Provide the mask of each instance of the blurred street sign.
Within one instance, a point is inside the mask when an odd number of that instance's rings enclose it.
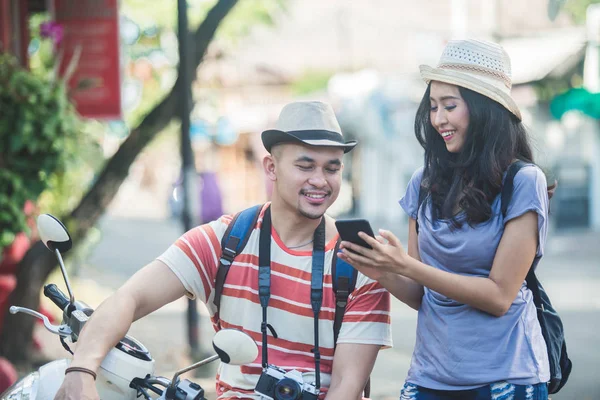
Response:
[[[121,119],[122,114],[121,103],[121,85],[119,51],[119,17],[118,0],[105,0],[101,2],[94,0],[52,0],[52,9],[57,23],[64,27],[64,37],[60,45],[63,55],[60,71],[62,75],[72,63],[75,67],[69,82],[71,88],[79,88],[83,82],[87,83],[86,88],[74,92],[73,97],[74,103],[79,114],[84,117],[106,119]],[[73,60],[73,55],[81,52],[78,60]]]
[[[559,119],[567,112],[571,110],[578,110],[591,117],[596,119],[600,119],[600,93],[591,93],[583,88],[575,88],[555,97],[550,104],[550,112],[554,118]]]

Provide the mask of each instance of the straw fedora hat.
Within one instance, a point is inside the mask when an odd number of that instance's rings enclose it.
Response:
[[[287,105],[283,108],[279,116],[275,129],[265,130],[261,136],[264,147],[270,152],[272,147],[276,144],[288,142],[303,143],[310,146],[335,147],[342,148],[346,154],[356,146],[357,141],[344,141],[341,129],[333,110],[330,105],[322,102],[313,101],[311,102],[294,102]]]
[[[522,119],[520,111],[511,94],[512,83],[511,78],[511,65],[509,56],[503,48],[498,44],[490,42],[468,39],[466,40],[455,40],[449,41],[443,52],[436,68],[425,65],[420,66],[421,77],[428,83],[432,81],[439,81],[467,88],[483,95],[501,104],[520,120]]]

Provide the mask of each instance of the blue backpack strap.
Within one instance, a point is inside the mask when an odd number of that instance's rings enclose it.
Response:
[[[338,252],[341,239],[338,239],[333,256],[332,265],[332,284],[335,296],[335,305],[334,330],[334,346],[337,341],[343,318],[348,300],[349,294],[355,289],[358,271],[351,266],[351,265],[337,257]]]
[[[224,284],[231,265],[236,256],[242,252],[255,226],[259,216],[262,205],[257,205],[240,212],[236,214],[226,230],[221,242],[221,255],[215,281],[215,294],[213,302],[218,311]]]
[[[338,239],[332,259],[332,284],[335,296],[334,334],[334,346],[336,345],[348,300],[349,295],[355,290],[357,281],[358,271],[348,263],[338,258],[337,256],[341,239]],[[363,391],[365,397],[370,398],[371,381],[369,377]]]

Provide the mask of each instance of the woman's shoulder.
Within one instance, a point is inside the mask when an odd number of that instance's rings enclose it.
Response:
[[[514,176],[514,186],[516,187],[524,185],[527,186],[532,185],[537,186],[542,184],[545,189],[546,185],[546,175],[540,167],[535,164],[527,164],[520,169]]]
[[[420,166],[414,171],[412,175],[411,180],[420,182],[422,179],[424,170],[424,166]]]
[[[546,210],[548,205],[549,196],[548,191],[548,187],[545,173],[539,166],[532,164],[528,164],[520,169],[515,175],[513,181],[513,195],[509,209],[517,210],[523,208],[529,208],[535,203],[540,210]]]
[[[411,190],[415,191],[419,191],[421,186],[424,172],[424,167],[422,166],[418,168],[413,172],[413,173],[408,184],[408,189]]]
[[[539,166],[532,164],[528,164],[520,169],[515,175],[513,181],[513,189],[509,204],[507,206],[505,223],[516,217],[521,215],[528,211],[536,211],[540,216],[541,220],[545,225],[547,221],[549,202],[549,196],[546,177],[544,172]]]
[[[399,202],[401,206],[404,210],[411,218],[416,219],[419,205],[419,196],[422,178],[424,167],[421,166],[415,170],[407,186],[406,192]]]

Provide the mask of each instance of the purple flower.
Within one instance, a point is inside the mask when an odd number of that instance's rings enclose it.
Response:
[[[40,34],[42,38],[50,38],[53,42],[55,46],[58,46],[63,39],[64,33],[63,27],[59,24],[53,21],[48,21],[40,24]]]

